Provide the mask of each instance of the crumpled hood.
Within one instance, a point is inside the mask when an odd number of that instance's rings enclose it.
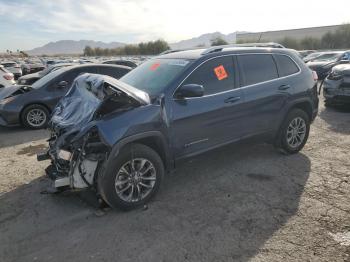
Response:
[[[96,112],[101,108],[102,104],[106,101],[111,101],[111,98],[118,98],[123,99],[124,104],[142,105],[146,105],[150,103],[150,99],[147,93],[126,84],[109,76],[85,73],[75,79],[71,87],[64,97],[59,102],[53,111],[51,120],[50,121],[50,126],[56,131],[80,129],[87,125],[94,117]],[[110,111],[117,110],[121,103],[110,103],[109,106]]]
[[[0,100],[4,99],[13,95],[18,91],[23,91],[23,92],[20,93],[25,93],[24,91],[29,91],[31,89],[30,86],[22,85],[14,85],[10,86],[0,89]]]

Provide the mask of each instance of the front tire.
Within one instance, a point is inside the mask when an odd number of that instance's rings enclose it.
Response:
[[[140,144],[131,144],[122,149],[117,155],[116,157],[111,156],[102,172],[100,173],[97,181],[99,192],[104,201],[114,208],[119,208],[125,210],[133,209],[146,203],[157,193],[164,175],[164,165],[159,155],[154,150],[147,146]]]
[[[40,129],[45,128],[49,120],[49,112],[47,108],[41,105],[35,104],[27,107],[26,107],[22,113],[21,118],[23,125],[28,128],[35,129]]]
[[[289,154],[294,154],[299,152],[304,146],[307,141],[309,135],[310,125],[310,119],[306,112],[300,109],[294,109],[289,112],[285,120],[282,125],[278,136],[275,144],[277,148],[281,149],[284,153]]]

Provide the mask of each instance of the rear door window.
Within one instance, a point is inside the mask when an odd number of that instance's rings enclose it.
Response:
[[[299,68],[291,58],[285,55],[279,55],[275,54],[274,57],[276,61],[278,69],[279,75],[281,77],[282,77],[294,74],[298,72],[299,72]]]
[[[130,71],[130,70],[124,68],[112,67],[104,66],[106,67],[99,67],[98,70],[99,74],[107,75],[108,76],[118,79],[125,75],[126,73]]]
[[[98,72],[96,67],[80,67],[82,68],[77,68],[72,70],[66,75],[64,80],[71,84],[75,78],[82,74],[86,73],[90,73],[97,74]]]
[[[196,84],[204,86],[204,95],[208,95],[222,92],[230,90],[234,88],[234,75],[235,71],[234,69],[233,58],[230,56],[221,57],[212,59],[206,62],[199,67],[184,81],[183,85],[190,84]]]
[[[246,54],[244,55],[238,55],[237,57],[239,65],[241,70],[243,83],[244,86],[249,85],[255,84],[271,80],[278,78],[277,68],[272,56],[273,55],[267,54]]]

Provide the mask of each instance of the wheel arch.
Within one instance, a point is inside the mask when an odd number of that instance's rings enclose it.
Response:
[[[304,111],[308,116],[311,123],[312,119],[313,109],[312,102],[307,100],[306,100],[302,100],[294,103],[289,109],[286,114],[287,117],[288,113],[294,109],[300,109]]]
[[[159,131],[148,131],[150,132],[145,132],[127,137],[122,139],[114,145],[111,154],[112,157],[116,157],[122,148],[131,144],[142,144],[151,148],[158,153],[163,162],[164,166],[166,170],[170,170],[174,168],[174,163],[171,156],[169,146],[163,134]]]

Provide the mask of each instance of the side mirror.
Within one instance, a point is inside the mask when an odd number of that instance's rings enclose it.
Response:
[[[342,60],[341,59],[340,64],[346,64],[350,63],[350,60]]]
[[[65,81],[60,81],[57,85],[58,88],[64,88],[69,84]]]
[[[202,85],[194,84],[187,84],[178,88],[178,89],[176,92],[176,98],[185,98],[196,97],[200,97],[204,95],[204,89]]]

